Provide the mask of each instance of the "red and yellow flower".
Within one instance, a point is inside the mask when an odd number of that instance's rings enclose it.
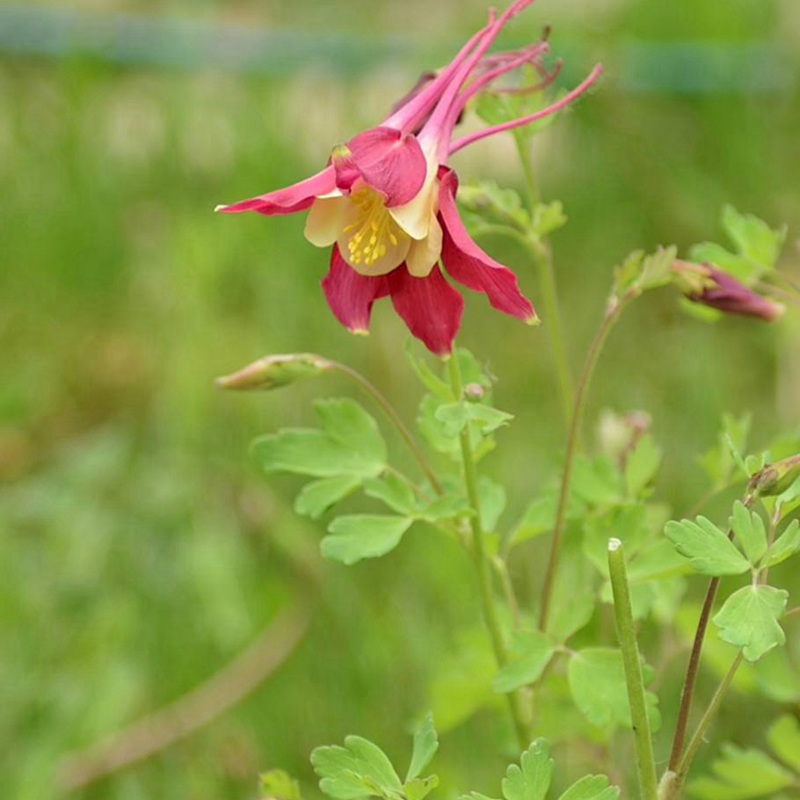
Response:
[[[501,76],[528,63],[544,74],[541,60],[548,47],[544,40],[522,50],[496,56],[485,55],[506,23],[534,0],[517,0],[500,17],[490,16],[489,23],[468,42],[446,68],[421,82],[383,123],[334,148],[328,166],[308,179],[273,192],[217,209],[226,212],[254,211],[269,216],[309,211],[305,231],[306,239],[318,247],[332,247],[330,269],[322,284],[329,305],[340,322],[353,332],[367,332],[374,301],[387,296],[414,335],[436,354],[449,354],[460,325],[464,302],[461,295],[444,276],[440,264],[451,278],[468,288],[485,294],[494,308],[530,323],[537,319],[531,302],[521,294],[515,274],[486,254],[468,235],[456,207],[457,175],[448,165],[450,155],[479,139],[529,123],[560,110],[590,86],[601,73],[598,66],[583,83],[552,106],[516,120],[454,139],[454,129],[469,100]]]

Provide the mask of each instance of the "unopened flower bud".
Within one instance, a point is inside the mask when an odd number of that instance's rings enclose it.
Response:
[[[728,273],[708,263],[698,264],[682,261],[675,261],[673,265],[673,281],[689,300],[705,305],[725,313],[758,318],[770,322],[779,318],[785,310],[782,305],[760,295]]]
[[[485,397],[486,391],[485,387],[478,383],[468,383],[464,388],[464,396],[468,401],[475,402],[479,402]]]
[[[793,484],[800,476],[800,455],[796,455],[766,466],[760,471],[751,477],[747,487],[750,494],[757,496],[775,496],[781,494]]]
[[[242,390],[269,390],[282,387],[297,381],[316,376],[333,368],[333,363],[316,354],[301,353],[297,354],[272,355],[254,362],[233,374],[215,379],[219,388]]]

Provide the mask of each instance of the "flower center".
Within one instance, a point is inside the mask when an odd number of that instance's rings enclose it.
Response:
[[[402,263],[408,250],[410,239],[386,209],[383,197],[368,186],[353,193],[349,198],[351,205],[349,216],[350,222],[344,226],[343,231],[347,252],[343,254],[350,265],[370,273],[377,268],[383,272],[392,269]]]

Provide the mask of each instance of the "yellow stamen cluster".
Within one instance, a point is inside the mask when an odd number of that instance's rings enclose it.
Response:
[[[388,247],[397,248],[400,242],[407,241],[409,237],[386,210],[383,198],[375,191],[366,187],[351,195],[350,199],[355,207],[354,221],[344,227],[344,233],[348,234],[348,240],[349,262],[354,265],[369,267],[387,254]]]

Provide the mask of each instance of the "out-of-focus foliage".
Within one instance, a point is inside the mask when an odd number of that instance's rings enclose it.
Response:
[[[371,3],[366,2],[269,4],[117,3],[102,10],[190,14],[211,22],[296,26],[363,37],[366,13],[374,35],[417,37],[416,56],[365,65],[365,72],[345,75],[319,68],[274,76],[110,65],[94,57],[33,58],[0,54],[0,642],[0,768],[4,796],[27,800],[51,797],[60,758],[149,714],[208,678],[260,633],[277,611],[301,597],[312,604],[313,626],[297,653],[253,696],[192,737],[74,796],[89,798],[246,798],[255,795],[257,773],[278,765],[310,782],[309,751],[358,730],[402,753],[403,731],[423,709],[436,668],[465,643],[455,635],[478,619],[470,566],[453,544],[428,536],[420,523],[388,558],[347,569],[320,561],[321,528],[294,518],[290,505],[301,483],[292,477],[265,482],[248,458],[249,440],[280,427],[313,425],[312,389],[304,383],[276,395],[220,395],[212,379],[267,352],[316,351],[361,368],[411,417],[417,412],[417,386],[399,353],[405,334],[388,309],[377,308],[370,339],[349,337],[328,312],[319,289],[327,254],[304,243],[301,220],[213,216],[214,205],[288,184],[325,162],[331,146],[378,119],[421,71],[446,61],[458,36],[483,21],[483,3]],[[633,249],[675,243],[682,247],[710,238],[723,202],[800,231],[798,71],[800,15],[795,3],[764,0],[594,3],[540,0],[541,9],[513,29],[520,41],[537,35],[539,22],[555,21],[554,50],[568,41],[570,77],[601,58],[608,68],[605,84],[535,140],[535,159],[544,198],[561,201],[569,222],[553,239],[570,354],[576,364],[600,316],[614,265]],[[707,328],[681,314],[673,297],[655,295],[630,312],[613,336],[597,376],[590,412],[648,407],[658,442],[669,442],[662,467],[672,494],[691,506],[706,480],[688,454],[713,446],[721,411],[752,412],[754,442],[798,424],[798,325],[791,317],[779,330],[728,319]],[[484,468],[513,490],[508,517],[522,516],[527,500],[552,478],[557,409],[545,329],[532,330],[490,313],[480,298],[469,299],[464,341],[499,376],[498,405],[516,415],[515,442],[502,462],[487,455]],[[497,719],[486,713],[447,732],[436,766],[445,789],[490,785],[506,762],[469,758],[498,736]],[[724,84],[689,80],[710,72],[674,55],[675,47],[713,41],[721,54],[766,47],[786,69],[773,80],[754,81],[754,60],[743,57]],[[455,163],[462,177],[488,178],[520,188],[512,146],[501,141]],[[486,238],[486,249],[519,269],[521,284],[535,300],[539,291],[533,269],[512,245]],[[749,695],[743,694],[723,718],[731,739],[750,726]],[[667,675],[660,699],[665,719],[673,713],[678,676]],[[349,393],[334,375],[318,379]],[[798,264],[790,245],[785,268]]]

